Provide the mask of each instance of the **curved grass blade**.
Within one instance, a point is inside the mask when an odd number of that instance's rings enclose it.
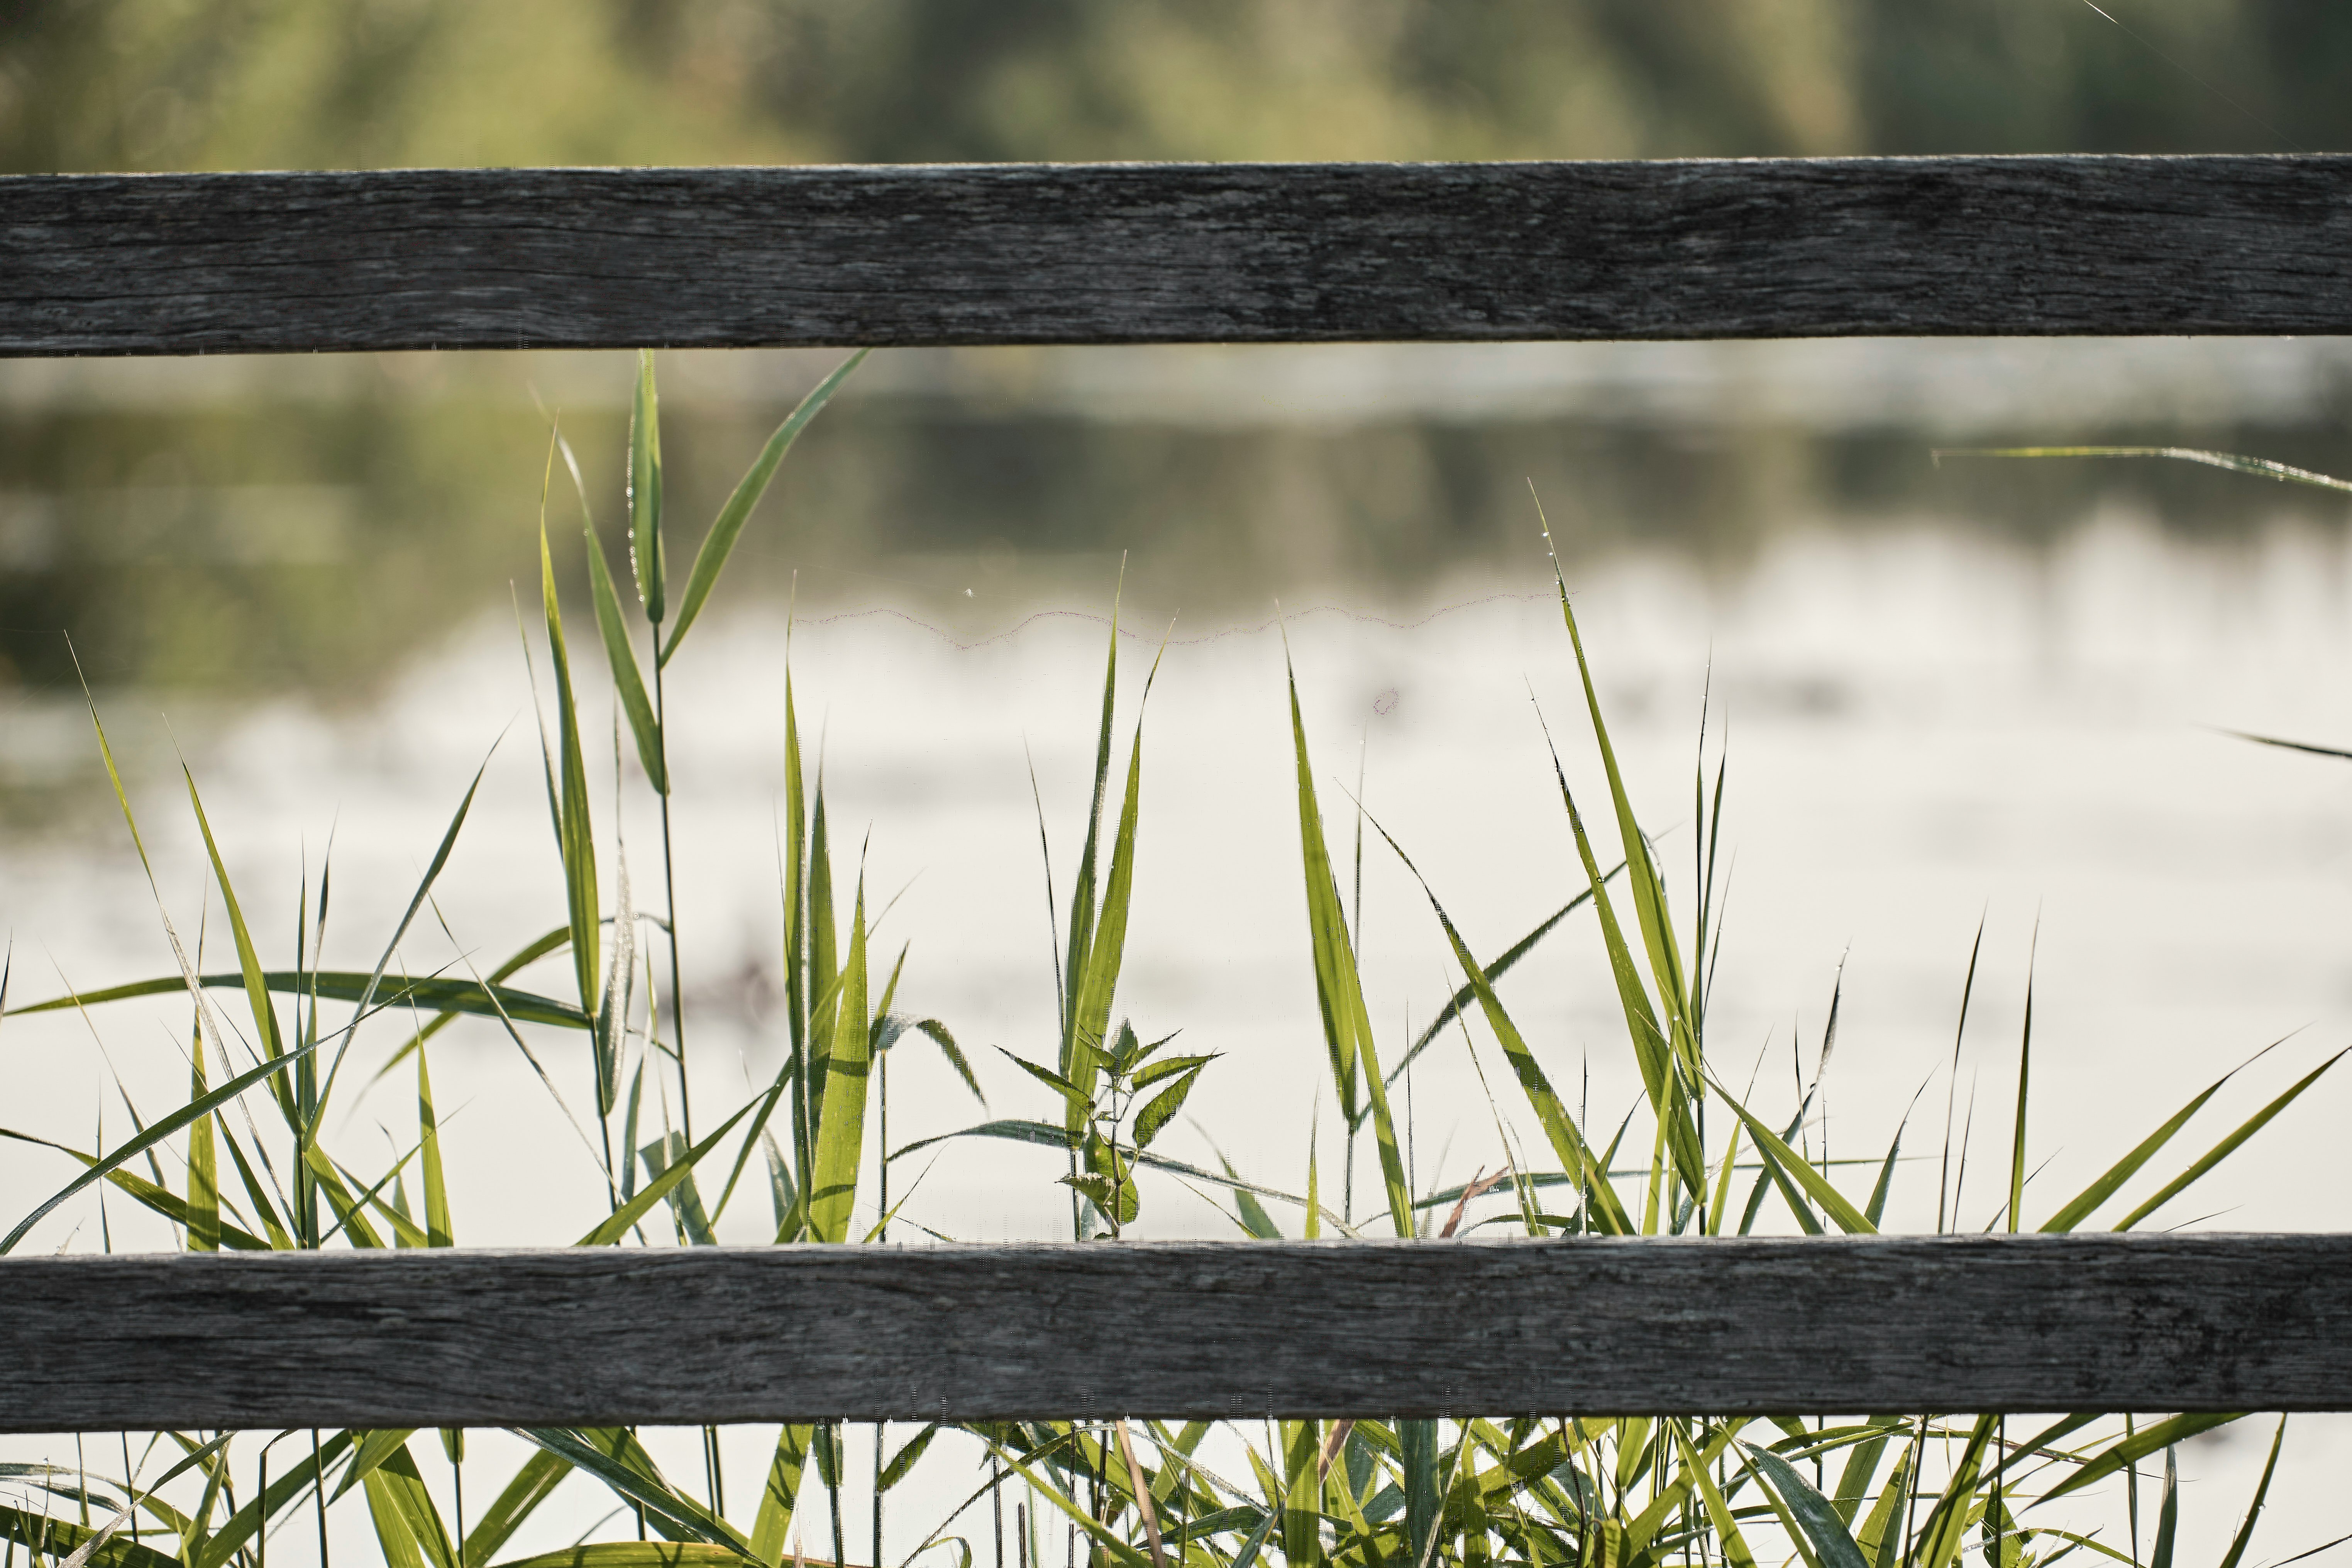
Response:
[[[467,1536],[459,1551],[463,1568],[484,1568],[490,1558],[553,1491],[573,1468],[567,1459],[539,1448],[529,1458]]]
[[[2141,1429],[2108,1447],[2036,1500],[2044,1503],[2090,1486],[2120,1470],[2142,1458],[2208,1430],[2242,1419],[2244,1413],[2196,1412],[2177,1415]]]
[[[556,787],[551,792],[556,810],[554,825],[564,877],[576,983],[583,1016],[593,1016],[598,1006],[601,976],[596,862],[591,826],[583,752],[579,732],[571,673],[545,527],[543,501],[539,549],[542,571],[542,607],[555,680],[560,763]]]
[[[1087,966],[1096,927],[1096,897],[1102,818],[1112,752],[1117,680],[1119,594],[1115,590],[1108,642],[1102,701],[1086,835],[1072,887],[1067,952],[1063,966],[1063,1003],[1058,1068],[1065,1076],[1076,1075],[1080,1066],[1077,1036],[1077,994]],[[1077,1120],[1066,1122],[1074,1143],[1080,1129]]]
[[[1953,448],[1931,450],[1931,459],[1938,462],[1945,458],[2143,458],[2178,460],[2287,482],[2341,491],[2352,491],[2352,481],[2262,458],[2206,449],[2168,447],[2081,446],[2008,448]]]
[[[590,511],[580,470],[569,445],[559,437],[558,443],[581,500],[584,551],[598,628],[619,700],[631,729],[642,766],[656,794],[668,795],[664,746],[658,722],[634,655],[617,593]],[[659,551],[656,521],[652,584],[648,598],[649,615],[659,621]],[[658,514],[658,475],[656,469],[654,510]],[[646,592],[642,561],[639,578],[641,593]],[[633,496],[635,482],[633,449]],[[633,526],[633,540],[641,536]]]
[[[224,1242],[214,1118],[198,1118],[190,1127],[187,1158],[187,1245],[190,1251],[217,1252]],[[196,1018],[191,1036],[191,1098],[200,1098],[206,1088],[202,1019]]]
[[[1878,1228],[1808,1162],[1752,1115],[1721,1083],[1709,1077],[1708,1081],[1748,1130],[1764,1160],[1777,1176],[1791,1177],[1847,1234],[1876,1234]]]
[[[2219,1568],[2239,1568],[2263,1508],[2280,1455],[2287,1417],[2282,1415],[2262,1474],[2246,1515]]]
[[[81,1560],[89,1568],[181,1568],[179,1558],[138,1543],[113,1531],[114,1526],[89,1527],[0,1504],[0,1537],[26,1545],[37,1563],[44,1553],[59,1560],[86,1552]]]
[[[516,1434],[601,1481],[626,1501],[643,1506],[648,1523],[665,1531],[726,1547],[743,1559],[751,1556],[749,1542],[729,1524],[667,1484],[627,1432],[611,1434],[627,1458],[604,1451],[586,1432],[560,1428],[515,1428]]]
[[[681,600],[677,621],[657,657],[659,665],[667,665],[708,599],[751,514],[765,492],[782,459],[803,428],[829,401],[871,351],[860,350],[850,355],[811,391],[776,430],[722,508],[697,553]]]
[[[519,951],[485,977],[484,983],[496,991],[499,984],[531,963],[569,943],[570,931],[567,924],[558,926]],[[437,1013],[389,1057],[370,1081],[370,1088],[404,1062],[408,1056],[461,1015],[459,1010],[446,1010]],[[560,1026],[570,1027],[588,1027],[583,1016]],[[576,1010],[563,1004],[554,1003],[567,1014],[576,1015]],[[509,1019],[520,1017],[509,1005],[506,1011]],[[502,994],[509,997],[524,996],[530,994],[509,992]],[[546,1021],[527,1017],[523,1021]]]
[[[935,1144],[968,1137],[992,1138],[1066,1151],[1072,1145],[1065,1130],[1044,1122],[1016,1120],[1000,1120],[911,1142],[887,1153],[892,1162]],[[1228,1171],[1221,1173],[1150,1151],[1121,1146],[1118,1154],[1122,1163],[1130,1163],[1214,1184],[1235,1192],[1267,1198],[1304,1208],[1306,1198],[1241,1178]],[[1340,1217],[1327,1207],[1321,1211],[1324,1221],[1338,1222]]]
[[[2237,731],[2223,731],[2228,734],[2257,743],[2337,759],[2352,759],[2352,751],[2338,748]]]
[[[268,991],[307,995],[314,990],[322,999],[357,1003],[368,995],[372,982],[377,986],[376,1003],[384,1007],[414,1005],[450,1015],[498,1016],[502,1013],[512,1020],[583,1030],[589,1026],[585,1016],[567,1003],[496,984],[433,976],[371,975],[353,971],[264,971],[257,977]],[[9,1010],[11,1015],[47,1012],[184,991],[187,983],[181,977],[158,978],[58,997]],[[243,973],[213,973],[196,977],[203,987],[236,989],[248,985]],[[539,949],[513,964],[513,969],[562,944],[559,942]]]
[[[36,1224],[71,1196],[203,1116],[307,1058],[336,1036],[329,1036],[291,1047],[284,1055],[262,1063],[163,1117],[95,1162],[78,1177],[27,1215],[0,1243],[0,1256],[8,1253]]]
[[[1715,1526],[1718,1546],[1727,1568],[1756,1568],[1754,1554],[1748,1546],[1734,1514],[1709,1471],[1709,1468],[1700,1462],[1678,1424],[1671,1428],[1677,1447],[1683,1457],[1682,1467],[1695,1482],[1706,1514]]]
[[[751,1542],[754,1556],[764,1564],[780,1564],[787,1542],[814,1426],[803,1424],[784,1426],[781,1429],[755,1519]]]
[[[1685,1083],[1685,1068],[1696,1065],[1695,1050],[1687,1058],[1679,1047],[1680,1034],[1672,1037],[1661,1026],[1607,894],[1593,849],[1546,726],[1546,737],[1574,841],[1594,900],[1604,946],[1635,1058],[1664,1141],[1674,1157],[1677,1177],[1695,1197],[1705,1193],[1705,1171]]]
[[[1590,889],[1578,894],[1483,969],[1491,982],[1499,980],[1571,913],[1593,900]],[[1475,1002],[1475,987],[1466,984],[1455,992],[1433,1020],[1403,1054],[1396,1065],[1388,1068],[1382,1080],[1391,1088],[1405,1069],[1452,1022]],[[1601,878],[1605,884],[1627,869],[1622,859]]]
[[[2044,1233],[2066,1233],[2097,1209],[2155,1154],[2241,1069],[2233,1069],[2207,1087],[2039,1227]]]
[[[1837,1509],[1780,1455],[1748,1443],[1741,1445],[1802,1536],[1810,1542],[1822,1568],[1870,1568]]]
[[[1366,1106],[1372,1117],[1385,1193],[1395,1234],[1402,1238],[1413,1235],[1410,1187],[1361,986],[1360,973],[1325,837],[1286,631],[1284,635],[1286,685],[1294,749],[1304,880],[1319,1013],[1339,1105],[1351,1134],[1364,1113],[1356,1105],[1360,1075]]]
[[[2113,1227],[2118,1231],[2127,1230],[2206,1174],[2287,1107],[2352,1049],[2337,1052],[2284,1091],[2226,1137],[2180,1175]]]
[[[1123,962],[1125,938],[1129,914],[1139,822],[1143,717],[1138,710],[1126,784],[1098,915],[1095,920],[1082,972],[1075,972],[1070,1042],[1064,1075],[1090,1098],[1098,1058],[1107,1037],[1109,1017]],[[1158,662],[1145,682],[1144,701],[1148,700]],[[1074,1104],[1066,1115],[1078,1120],[1083,1114]]]
[[[666,565],[661,529],[663,489],[658,408],[653,350],[640,349],[638,375],[633,398],[628,477],[631,556],[640,597],[649,621],[657,626],[665,617]]]
[[[822,1242],[846,1242],[860,1165],[871,1064],[871,1021],[867,1016],[867,937],[862,874],[856,891],[849,948],[844,964],[836,1022],[825,1070],[813,1173],[807,1204],[814,1239]]]
[[[1457,962],[1475,991],[1486,1021],[1502,1047],[1564,1171],[1590,1184],[1590,1204],[1601,1228],[1613,1235],[1633,1235],[1635,1227],[1608,1180],[1605,1163],[1595,1160],[1581,1133],[1565,1108],[1442,904],[1417,868],[1382,825],[1368,815],[1368,819],[1419,883],[1439,920]]]
[[[588,1543],[508,1562],[497,1568],[734,1568],[747,1560],[730,1547],[698,1542],[628,1542]]]
[[[438,1510],[426,1489],[415,1460],[403,1444],[366,1477],[364,1484],[372,1515],[378,1523],[380,1540],[397,1541],[403,1534],[415,1544],[417,1568],[459,1568],[457,1557]]]
[[[109,1172],[105,1178],[142,1205],[176,1225],[189,1227],[191,1219],[188,1202],[156,1184],[120,1169]],[[272,1244],[256,1237],[230,1222],[219,1220],[217,1243],[233,1250],[273,1250]],[[83,1163],[87,1166],[98,1164],[98,1157],[58,1142],[0,1127],[0,1137],[53,1149]]]
[[[605,1246],[618,1242],[640,1219],[689,1175],[697,1163],[717,1146],[719,1141],[762,1101],[756,1100],[747,1103],[719,1127],[670,1165],[574,1245],[583,1247]]]
[[[306,1455],[271,1480],[261,1495],[252,1499],[224,1522],[222,1527],[193,1548],[186,1568],[223,1568],[268,1520],[276,1518],[314,1484],[355,1442],[355,1434],[345,1430],[331,1436],[312,1455]]]

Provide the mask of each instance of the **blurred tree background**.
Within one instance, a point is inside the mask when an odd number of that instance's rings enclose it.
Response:
[[[2352,142],[2352,10],[2338,0],[2106,0],[2105,14],[2081,0],[16,0],[0,9],[0,160],[12,171],[760,162],[1075,159],[1433,159],[2073,151],[2292,151]]]

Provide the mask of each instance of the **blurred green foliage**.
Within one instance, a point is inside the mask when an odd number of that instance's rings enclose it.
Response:
[[[2352,131],[2352,9],[2326,0],[1127,0],[1114,6],[1075,0],[502,0],[490,5],[455,0],[18,0],[0,8],[0,163],[13,171],[842,160],[1484,158],[2059,151],[2282,151],[2346,145]]]

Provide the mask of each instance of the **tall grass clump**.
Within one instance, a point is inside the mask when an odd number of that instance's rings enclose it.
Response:
[[[1803,1562],[1805,1568],[1955,1568],[1970,1550],[1997,1568],[2096,1557],[2170,1568],[2179,1525],[2177,1446],[2239,1416],[2196,1413],[2142,1422],[2075,1412],[2036,1425],[1963,1413],[1384,1420],[1370,1411],[1349,1420],[1247,1423],[1046,1420],[855,1432],[820,1422],[761,1432],[760,1486],[729,1497],[719,1428],[696,1435],[699,1474],[666,1472],[641,1434],[623,1428],[526,1429],[520,1462],[470,1451],[466,1432],[168,1433],[0,1470],[0,1538],[36,1568],[266,1568],[269,1551],[329,1553],[329,1514],[360,1513],[391,1568],[663,1568],[846,1560],[1106,1568],[1423,1568],[1510,1562],[1547,1568]],[[906,1237],[892,1164],[939,1140],[889,1146],[887,1076],[894,1047],[914,1037],[984,1107],[977,1074],[949,1024],[899,1005],[908,954],[878,950],[861,858],[844,857],[804,744],[789,658],[781,683],[782,1067],[715,1111],[691,1098],[680,948],[699,922],[677,900],[667,675],[785,455],[863,357],[845,360],[780,426],[704,534],[680,587],[669,571],[654,360],[640,362],[628,455],[625,594],[566,443],[552,433],[541,489],[533,703],[563,917],[488,967],[410,974],[398,961],[461,837],[481,773],[463,789],[433,856],[365,971],[324,968],[331,868],[296,900],[292,952],[272,968],[226,867],[192,770],[182,778],[236,965],[207,973],[155,893],[176,973],[16,1006],[27,1015],[184,994],[189,1086],[184,1100],[104,1147],[6,1130],[60,1156],[71,1179],[25,1209],[0,1244],[10,1251],[78,1194],[108,1188],[163,1219],[189,1251],[444,1247],[459,1241],[431,1061],[453,1024],[497,1033],[526,1055],[594,1157],[602,1214],[575,1247],[710,1246],[731,1205],[766,1203],[774,1245],[855,1246]],[[1424,895],[1454,994],[1421,1033],[1384,1042],[1368,1004],[1360,910],[1344,898],[1297,675],[1286,667],[1287,719],[1306,925],[1297,957],[1311,987],[1349,1177],[1369,1134],[1381,1179],[1370,1219],[1326,1201],[1310,1131],[1297,1194],[1171,1155],[1160,1143],[1218,1056],[1143,1037],[1119,1008],[1143,814],[1144,706],[1119,735],[1120,640],[1114,609],[1077,862],[1048,900],[1055,962],[1052,1048],[1008,1054],[1042,1112],[986,1118],[950,1136],[1044,1147],[1059,1166],[1038,1195],[1079,1243],[1118,1241],[1163,1182],[1220,1192],[1245,1236],[1364,1234],[1444,1244],[1482,1229],[1528,1237],[1877,1233],[1899,1175],[1906,1128],[1886,1130],[1883,1154],[1832,1162],[1820,1152],[1819,1073],[1770,1111],[1719,1069],[1710,1030],[1725,885],[1723,745],[1700,732],[1688,891],[1679,894],[1621,769],[1564,574],[1553,559],[1562,644],[1603,788],[1580,799],[1549,731],[1561,834],[1557,910],[1510,947],[1482,959],[1454,907],[1412,858],[1412,825],[1359,814],[1358,847],[1388,853]],[[2173,1146],[2235,1073],[2221,1073],[2077,1191],[2045,1205],[2029,1185],[2030,989],[1994,1229],[2048,1233],[2145,1224],[2294,1102],[2338,1059],[2326,1057],[2186,1159]],[[1564,1049],[1516,1019],[1500,984],[1538,945],[1587,908],[1642,1097],[1613,1128],[1561,1090]],[[640,905],[617,825],[592,816],[588,742],[546,515],[560,460],[578,494],[593,638],[662,831],[658,903]],[[1419,1190],[1394,1089],[1417,1055],[1454,1037],[1507,1068],[1489,1082],[1506,1158],[1496,1175]],[[326,1112],[383,1083],[415,1098],[390,1162],[338,1144]],[[961,1502],[887,1542],[881,1501],[919,1473]],[[2222,1568],[2239,1568],[2264,1506],[2285,1436],[2282,1421]],[[132,845],[155,886],[141,826],[93,700],[93,735]],[[574,1474],[611,1495],[601,1515],[558,1522],[550,1501]],[[1948,1125],[1937,1180],[1937,1229],[1960,1226]],[[843,1503],[856,1461],[875,1511],[854,1531]],[[1500,1105],[1515,1091],[1536,1140],[1516,1141]],[[572,1547],[517,1555],[526,1525]],[[2122,1525],[2084,1521],[2101,1501],[2120,1502]],[[517,982],[542,963],[559,973],[535,989]]]

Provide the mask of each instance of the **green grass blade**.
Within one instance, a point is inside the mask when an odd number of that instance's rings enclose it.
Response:
[[[808,1204],[814,1237],[820,1242],[846,1242],[860,1166],[871,1061],[871,1031],[867,1016],[866,929],[862,875],[856,888],[849,946],[838,1003],[838,1014],[824,1076],[822,1110]]]
[[[34,1209],[0,1241],[0,1255],[5,1255],[43,1218],[68,1199],[185,1127],[256,1086],[293,1067],[334,1037],[331,1036],[289,1048],[283,1056],[262,1063],[162,1118],[94,1162],[65,1187]]]
[[[1904,1131],[1907,1125],[1907,1113],[1905,1121],[1900,1125],[1890,1145],[1864,1213],[1865,1217],[1874,1228],[1883,1225],[1885,1208],[1890,1195],[1892,1181],[1899,1158]]]
[[[1832,1185],[1812,1165],[1757,1119],[1717,1081],[1709,1079],[1719,1096],[1747,1129],[1765,1162],[1779,1174],[1790,1178],[1847,1234],[1876,1234],[1876,1226]]]
[[[2235,1069],[2207,1087],[2039,1227],[2044,1233],[2067,1233],[2105,1202],[2156,1153],[2234,1076]]]
[[[1335,1093],[1343,1120],[1351,1128],[1360,1121],[1359,1042],[1367,1033],[1360,980],[1324,830],[1285,628],[1286,674],[1297,778],[1297,796],[1312,957],[1319,1012]]]
[[[1365,1108],[1370,1114],[1392,1227],[1400,1238],[1413,1236],[1412,1206],[1401,1145],[1361,987],[1360,973],[1329,857],[1286,635],[1286,676],[1294,748],[1303,867],[1311,948],[1319,1009],[1337,1097],[1351,1131],[1365,1113],[1357,1108],[1360,1080]]]
[[[596,621],[621,706],[631,729],[642,766],[657,794],[668,794],[664,747],[658,723],[630,643],[620,601],[588,505],[580,472],[567,443],[562,447],[582,502],[583,543]],[[653,584],[648,605],[657,605],[660,596],[657,533]],[[658,477],[655,480],[657,513]],[[654,618],[658,621],[658,610],[651,610]]]
[[[2352,751],[2340,748],[2237,731],[2224,731],[2231,736],[2261,744],[2337,759],[2352,759]]]
[[[765,492],[786,451],[870,352],[860,349],[842,363],[812,390],[777,429],[722,508],[697,553],[679,605],[677,621],[657,658],[666,667],[701,611],[751,513]]]
[[[569,923],[552,929],[509,957],[483,979],[494,990],[520,969],[570,942]],[[425,1043],[461,1015],[459,1009],[438,1012],[387,1058],[369,1084],[383,1080]],[[543,1022],[548,1020],[525,1017],[515,1011],[515,999],[529,995],[523,992],[499,991],[506,1014],[516,1021]],[[567,1004],[549,1003],[567,1016],[560,1026],[587,1027],[587,1020]]]
[[[1119,597],[1115,590],[1107,646],[1105,677],[1086,834],[1072,888],[1066,954],[1064,967],[1065,984],[1059,1069],[1066,1077],[1078,1077],[1077,1042],[1078,993],[1088,963],[1096,925],[1096,898],[1102,819],[1112,753],[1117,680]]]
[[[2242,1418],[2242,1413],[2196,1412],[2177,1415],[2143,1428],[2110,1446],[2043,1495],[2039,1501],[2047,1502],[2097,1483],[2147,1456],[2200,1434]]]
[[[1605,1163],[1597,1162],[1541,1068],[1442,904],[1412,860],[1376,818],[1367,817],[1424,890],[1468,982],[1473,985],[1486,1020],[1505,1052],[1563,1169],[1588,1187],[1598,1226],[1612,1235],[1632,1235],[1636,1228],[1611,1185]]]
[[[658,408],[653,350],[641,348],[632,410],[628,475],[631,557],[640,597],[649,621],[657,626],[666,616],[666,565],[662,531],[663,486]]]
[[[354,1434],[347,1431],[334,1434],[320,1448],[316,1456],[307,1454],[273,1478],[262,1494],[247,1502],[189,1554],[192,1561],[183,1568],[223,1568],[268,1521],[276,1517],[321,1479],[324,1469],[331,1468],[353,1446]]]
[[[2150,1568],[2172,1568],[2179,1521],[2177,1449],[2168,1447],[2166,1451],[2165,1480],[2160,1507],[2158,1531],[2151,1549]]]
[[[2342,491],[2352,491],[2352,481],[2265,459],[2205,449],[2168,447],[2080,446],[2007,448],[1951,448],[1932,450],[1931,458],[1938,462],[1945,458],[2145,458],[2178,460],[2277,480]]]
[[[6,1505],[0,1505],[0,1537],[27,1546],[33,1563],[40,1563],[43,1553],[58,1563],[89,1549],[80,1560],[90,1568],[181,1568],[180,1559],[133,1542],[125,1531],[108,1535],[103,1526],[92,1527]]]
[[[2030,958],[2020,1048],[2017,1091],[2013,1122],[2012,1153],[2007,1205],[2007,1230],[2013,1234],[2021,1229],[2021,1205],[2026,1170],[2028,1094],[2030,1073],[2033,991],[2032,963]]]
[[[555,828],[565,882],[571,942],[581,1011],[593,1017],[598,1008],[601,976],[600,931],[596,862],[590,819],[584,758],[577,720],[571,673],[544,522],[543,507],[540,538],[543,612],[555,679],[560,763]]]
[[[190,1251],[219,1251],[222,1242],[218,1170],[212,1117],[203,1117],[191,1123],[187,1161],[187,1245]],[[201,1099],[206,1089],[202,1021],[199,1017],[192,1033],[191,1098]]]
[[[183,766],[190,800],[231,926],[244,986],[257,1028],[259,1047],[265,1056],[274,1058],[283,1054],[283,1041],[257,952],[207,820],[191,772]]]
[[[426,1054],[420,1048],[417,1052],[417,1088],[421,1165],[425,1192],[425,1230],[428,1247],[446,1247],[455,1245],[439,1137],[437,1118],[427,1068]]]
[[[180,1226],[187,1226],[191,1221],[188,1202],[156,1183],[120,1169],[109,1171],[104,1178],[145,1207]],[[272,1244],[255,1237],[236,1225],[221,1220],[218,1236],[220,1244],[233,1250],[273,1250]],[[90,1167],[98,1163],[98,1157],[53,1141],[0,1127],[0,1137],[56,1150]]]
[[[1591,668],[1564,583],[1554,560],[1563,624],[1569,633],[1598,750],[1601,754],[1629,871],[1628,881],[1653,974],[1676,1048],[1685,1054],[1686,1065],[1696,1070],[1696,1044],[1689,1019],[1689,994],[1666,903],[1664,881],[1637,822],[1601,710]]]
[[[462,1568],[485,1568],[493,1555],[539,1508],[573,1468],[561,1457],[541,1449],[533,1452],[467,1536],[461,1549]]]
[[[1685,1061],[1652,1006],[1606,891],[1598,862],[1555,749],[1551,754],[1557,780],[1594,905],[1632,1047],[1650,1100],[1685,1190],[1696,1195],[1705,1191],[1704,1161],[1685,1088],[1685,1068],[1696,1070],[1696,1056]],[[1638,876],[1639,868],[1629,847],[1626,866]]]
[[[1711,1475],[1709,1467],[1701,1463],[1687,1438],[1676,1425],[1673,1429],[1675,1440],[1681,1452],[1683,1470],[1696,1485],[1709,1520],[1714,1523],[1718,1546],[1727,1568],[1755,1568],[1755,1560],[1730,1507]]]
[[[744,1562],[743,1555],[729,1547],[697,1542],[625,1541],[581,1544],[499,1564],[497,1568],[734,1568]]]
[[[1123,962],[1125,937],[1129,921],[1139,825],[1143,717],[1139,708],[1121,809],[1113,841],[1110,863],[1082,973],[1074,970],[1075,987],[1065,1076],[1090,1098]],[[1074,1104],[1066,1110],[1066,1123],[1075,1134],[1083,1123],[1083,1113]],[[1158,666],[1156,659],[1143,693],[1146,703]]]
[[[751,1541],[754,1557],[773,1568],[783,1561],[814,1428],[811,1425],[786,1425],[781,1429],[757,1512]]]
[[[669,1484],[628,1433],[596,1434],[561,1428],[516,1428],[517,1435],[570,1462],[573,1467],[601,1481],[625,1500],[643,1507],[648,1525],[674,1537],[681,1536],[727,1547],[744,1558],[751,1555],[749,1542],[733,1528]],[[591,1438],[601,1436],[616,1444],[620,1453],[609,1452]]]
[[[761,1101],[755,1100],[745,1104],[716,1130],[691,1149],[573,1245],[585,1247],[615,1244],[656,1205],[667,1196],[737,1124],[740,1123]]]
[[[2238,1568],[2243,1558],[2264,1505],[2281,1452],[2287,1417],[2282,1415],[2262,1474],[2246,1515],[2219,1568]]]
[[[1475,1005],[1475,986],[1465,984],[1459,989],[1393,1067],[1387,1068],[1383,1082],[1392,1087],[1407,1067],[1460,1016]],[[1483,969],[1491,982],[1498,981],[1572,912],[1591,901],[1593,896],[1589,889],[1578,894]],[[1622,860],[1603,876],[1603,882],[1613,879],[1627,868]]]
[[[379,1007],[415,1005],[448,1014],[498,1017],[501,1012],[515,1021],[578,1029],[588,1027],[588,1019],[572,1005],[504,985],[433,976],[373,975],[354,971],[263,971],[258,979],[271,992],[306,995],[314,989],[322,999],[357,1003],[368,996],[372,981],[377,985],[373,1003]],[[158,978],[54,998],[10,1010],[10,1015],[43,1013],[166,994],[185,989],[186,981],[179,976]],[[243,989],[249,982],[243,973],[222,973],[197,976],[199,984],[206,988]]]
[[[2338,1052],[2295,1083],[2221,1141],[2176,1179],[2113,1227],[2118,1231],[2127,1230],[2199,1180],[2279,1114],[2347,1053]]]
[[[1742,1444],[1753,1464],[1787,1510],[1798,1531],[1810,1542],[1822,1568],[1870,1568],[1860,1547],[1853,1539],[1838,1510],[1780,1456],[1755,1445]]]

